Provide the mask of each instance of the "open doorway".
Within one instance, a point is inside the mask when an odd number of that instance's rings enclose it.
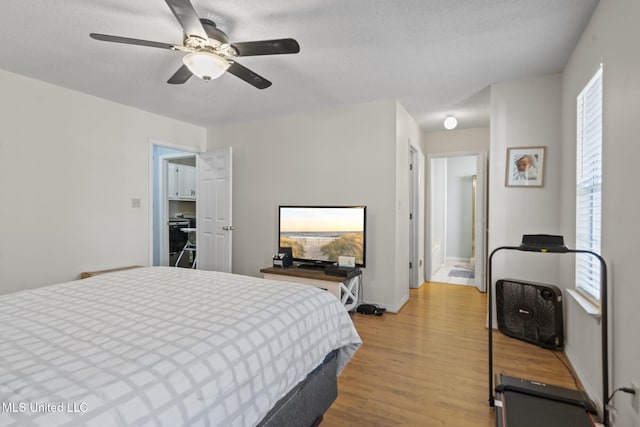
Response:
[[[168,229],[168,234],[159,240],[166,243],[160,247],[162,265],[166,265],[187,268],[195,268],[197,264],[196,237],[196,159],[194,155],[169,155],[162,158],[166,189],[163,194],[166,198],[161,213],[166,212],[166,221],[168,225],[163,231]],[[164,217],[160,223],[164,223]]]
[[[429,155],[428,207],[429,217],[427,240],[428,261],[426,270],[427,274],[427,281],[474,286],[481,291],[485,291],[484,269],[485,225],[485,154],[480,152]]]
[[[196,167],[196,153],[183,151],[158,145],[153,145],[153,211],[152,266],[176,266],[188,268],[194,268],[197,264],[197,252],[192,250],[195,246],[195,234],[197,218]]]
[[[232,147],[224,147],[203,152],[199,152],[189,147],[183,147],[150,141],[149,149],[150,205],[149,261],[149,265],[158,266],[170,265],[228,272],[232,270],[232,237],[234,228],[232,222]],[[179,254],[172,256],[169,237],[169,223],[174,220],[182,223],[176,226],[177,232],[187,234],[188,239],[193,243],[192,251],[182,251],[183,259],[178,260]],[[177,174],[182,171],[185,178],[181,181],[179,175],[171,177],[170,170]]]
[[[423,173],[424,167],[424,156],[420,150],[412,145],[409,145],[409,232],[409,288],[418,288],[424,283],[424,272],[423,268],[424,250],[424,181]]]

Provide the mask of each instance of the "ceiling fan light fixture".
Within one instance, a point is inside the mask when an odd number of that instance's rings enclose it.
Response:
[[[229,67],[231,65],[225,59],[220,56],[210,52],[194,52],[184,55],[183,62],[194,75],[204,80],[210,80],[219,78]]]
[[[452,116],[447,116],[444,121],[444,125],[445,129],[450,130],[455,129],[457,125],[457,120],[456,118]]]

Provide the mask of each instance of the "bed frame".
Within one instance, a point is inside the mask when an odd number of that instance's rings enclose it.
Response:
[[[300,383],[279,401],[275,405],[258,425],[260,427],[273,427],[318,426],[322,420],[323,415],[335,400],[338,394],[337,385],[337,351],[332,351],[323,362]]]

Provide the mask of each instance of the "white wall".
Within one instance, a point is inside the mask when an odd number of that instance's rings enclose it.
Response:
[[[397,215],[399,208],[396,184],[396,104],[393,100],[338,108],[334,110],[302,114],[208,129],[208,149],[232,145],[234,158],[233,173],[233,224],[235,228],[233,239],[233,272],[258,277],[260,269],[271,264],[271,257],[277,249],[277,209],[279,205],[329,205],[358,204],[367,205],[367,266],[363,274],[364,297],[367,302],[378,303],[392,309],[398,309],[402,301],[396,296],[402,293],[397,287],[408,286],[407,280],[402,283],[397,279],[396,243]],[[403,159],[409,158],[405,151]]]
[[[561,153],[560,146],[561,110],[560,106],[561,78],[559,73],[530,79],[494,84],[491,89],[491,140],[489,174],[489,187],[488,256],[497,247],[505,245],[518,245],[523,234],[562,234],[560,223],[560,185]],[[494,256],[493,269],[493,281],[504,278],[520,279],[558,285],[558,274],[559,256],[550,256],[545,254],[501,251]],[[546,146],[544,188],[505,187],[506,152],[508,147]]]
[[[473,128],[471,129],[449,130],[433,132],[427,132],[423,134],[423,149],[426,155],[437,153],[450,153],[459,152],[480,151],[485,152],[489,150],[490,142],[490,128]]]
[[[81,272],[134,264],[147,265],[149,257],[150,212],[149,207],[149,139],[157,139],[197,147],[204,146],[206,133],[204,129],[0,70],[0,183],[2,242],[0,249],[0,294],[78,278]],[[131,208],[131,198],[140,198],[141,208]]]
[[[567,65],[563,74],[562,107],[563,124],[562,217],[562,223],[571,244],[575,241],[575,150],[576,96],[595,72],[602,60],[604,66],[603,89],[604,114],[603,129],[603,164],[602,253],[609,267],[610,301],[610,361],[612,366],[610,391],[620,386],[629,386],[632,380],[640,385],[640,341],[638,337],[640,289],[637,270],[640,206],[637,181],[632,174],[638,169],[640,122],[637,116],[640,109],[640,59],[637,42],[640,38],[640,28],[637,23],[640,12],[640,3],[636,0],[618,0],[614,1],[601,1]],[[567,352],[581,379],[599,395],[601,388],[601,377],[599,344],[600,324],[588,316],[571,300],[566,304],[569,327],[567,339]],[[640,426],[640,416],[631,408],[629,395],[617,393],[612,403],[618,411],[616,426]],[[572,287],[574,282],[573,264],[562,267],[562,280]]]

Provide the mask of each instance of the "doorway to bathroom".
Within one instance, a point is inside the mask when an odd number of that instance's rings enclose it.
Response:
[[[483,152],[433,154],[429,156],[428,210],[429,216],[427,238],[427,253],[428,259],[426,271],[427,281],[471,286],[475,286],[481,291],[485,290],[484,270],[485,272],[485,219],[486,157]]]

